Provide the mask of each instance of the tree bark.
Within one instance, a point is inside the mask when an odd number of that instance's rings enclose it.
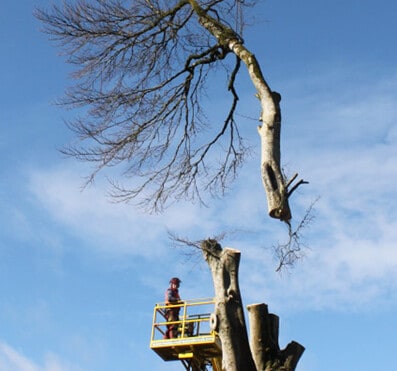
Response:
[[[215,292],[215,303],[216,329],[222,344],[222,370],[227,371],[294,371],[299,360],[304,350],[304,346],[292,341],[284,350],[280,350],[278,342],[279,330],[279,317],[269,313],[266,304],[254,304],[248,306],[248,310],[250,322],[250,342],[249,342],[242,301],[239,287],[238,274],[241,252],[230,248],[223,249],[216,240],[207,240],[202,242],[201,248],[211,271]]]
[[[214,240],[205,240],[202,245],[203,254],[210,268],[214,284],[215,294],[215,314],[218,324],[217,329],[222,345],[222,369],[229,371],[257,371],[250,351],[246,326],[238,281],[238,273],[240,258],[240,252],[231,248],[222,249],[220,245]]]
[[[301,356],[306,348],[296,342],[291,342],[284,350],[280,350],[279,343],[279,317],[268,312],[268,308],[266,304],[253,304],[246,307],[248,308],[250,323],[250,340],[252,353],[254,358],[257,370],[271,371],[275,370],[294,371]]]

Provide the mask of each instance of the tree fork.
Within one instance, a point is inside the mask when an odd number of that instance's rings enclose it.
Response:
[[[268,312],[268,305],[263,304],[253,304],[247,306],[250,324],[250,344],[257,370],[270,371],[282,370],[285,371],[294,371],[305,349],[302,345],[294,341],[288,344],[284,350],[280,350],[278,336],[279,338],[279,317]]]

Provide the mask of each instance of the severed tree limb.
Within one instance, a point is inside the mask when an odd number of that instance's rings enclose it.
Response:
[[[261,139],[261,170],[262,180],[267,196],[268,212],[271,217],[287,222],[292,218],[288,200],[289,195],[286,180],[281,170],[280,161],[280,146],[281,112],[280,107],[281,95],[271,90],[263,75],[259,64],[254,54],[249,51],[244,45],[243,41],[237,33],[225,24],[212,17],[207,11],[200,6],[196,0],[188,0],[193,9],[197,14],[199,18],[199,23],[211,33],[217,40],[220,45],[226,47],[238,57],[246,66],[252,82],[257,91],[256,95],[260,101],[262,111],[260,119],[262,123],[257,129]]]

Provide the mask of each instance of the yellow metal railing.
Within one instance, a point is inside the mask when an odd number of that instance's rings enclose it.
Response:
[[[214,314],[215,304],[214,299],[204,299],[186,300],[170,305],[163,303],[156,304],[154,309],[150,345],[151,349],[157,353],[164,361],[181,361],[188,371],[202,369],[206,365],[211,363],[214,371],[221,371],[222,355],[222,349],[221,342],[216,331],[217,327],[217,321]],[[166,310],[179,308],[179,318],[175,321],[167,321]],[[170,328],[166,326],[173,326],[173,330],[178,329],[172,338],[168,338]]]
[[[172,305],[168,305],[164,303],[159,303],[155,305],[153,316],[153,323],[151,335],[151,343],[164,339],[167,330],[167,326],[173,325],[178,328],[178,334],[177,338],[182,340],[187,338],[203,336],[214,335],[214,331],[211,327],[210,321],[211,315],[214,311],[214,300],[211,298],[207,299],[199,299],[182,301]],[[167,321],[166,316],[166,311],[173,308],[180,308],[179,320],[175,321]]]

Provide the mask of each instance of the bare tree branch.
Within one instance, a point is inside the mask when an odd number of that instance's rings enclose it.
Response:
[[[238,100],[235,84],[241,61],[236,59],[234,67],[226,59],[231,50],[204,32],[195,18],[196,12],[190,1],[137,0],[132,3],[115,0],[103,0],[81,1],[66,3],[61,7],[54,5],[50,11],[36,10],[36,17],[42,21],[49,36],[61,46],[70,63],[79,68],[72,75],[78,82],[60,103],[71,107],[84,109],[86,114],[67,125],[74,131],[81,144],[71,145],[63,149],[63,153],[94,165],[89,182],[101,171],[107,167],[121,167],[125,179],[135,179],[125,185],[111,180],[114,187],[111,193],[117,201],[129,201],[139,196],[138,203],[150,210],[160,210],[173,199],[185,198],[202,200],[200,193],[204,190],[214,193],[222,192],[235,177],[248,151],[239,132],[234,118]],[[208,125],[203,110],[203,88],[207,80],[215,71],[222,72],[232,95],[232,102],[222,125]],[[239,1],[203,1],[204,11],[213,14],[219,22],[226,22],[223,17],[232,18]],[[217,164],[213,158],[220,159]]]
[[[314,213],[314,206],[319,199],[318,197],[316,200],[314,200],[306,211],[303,217],[294,229],[291,224],[292,223],[287,223],[288,231],[288,238],[287,242],[278,244],[273,247],[273,251],[278,264],[276,271],[279,272],[286,268],[292,268],[298,260],[299,260],[305,255],[305,251],[307,248],[302,238],[302,232],[313,222],[315,218]]]

